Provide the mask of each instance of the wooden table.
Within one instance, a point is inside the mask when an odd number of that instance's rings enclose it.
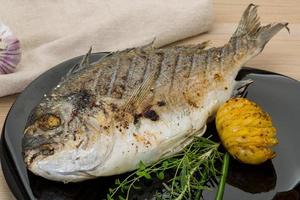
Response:
[[[254,3],[260,5],[259,10],[259,14],[263,23],[279,21],[286,21],[290,23],[291,34],[288,34],[287,31],[282,31],[276,36],[272,40],[266,47],[262,54],[250,61],[247,65],[248,66],[274,71],[294,78],[300,80],[300,0],[288,0],[284,1],[280,0],[233,0],[229,1],[223,0],[214,0],[215,17],[215,23],[211,32],[203,35],[190,38],[179,43],[197,43],[206,40],[211,40],[213,46],[221,45],[228,41],[229,38],[233,32],[238,22],[243,11],[249,3]],[[0,98],[0,127],[1,129],[7,113],[14,100],[16,99],[17,95],[14,95]],[[14,199],[14,198],[8,188],[1,170],[0,175],[0,199],[3,200]]]

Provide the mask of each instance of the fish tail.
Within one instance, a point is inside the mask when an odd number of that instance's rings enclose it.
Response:
[[[257,54],[262,51],[264,47],[271,38],[278,33],[281,29],[286,28],[289,33],[288,23],[274,23],[263,26],[262,26],[259,18],[257,14],[257,9],[258,5],[250,4],[246,9],[243,14],[241,19],[236,30],[232,36],[230,40],[230,44],[236,42],[238,39],[242,39],[248,41],[246,45],[249,45],[249,41],[255,44],[253,46],[257,48],[256,54]]]

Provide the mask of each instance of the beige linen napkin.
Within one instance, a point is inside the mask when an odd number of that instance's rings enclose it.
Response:
[[[212,0],[94,0],[0,0],[0,21],[8,26],[17,36],[21,42],[22,48],[22,59],[16,72],[8,75],[0,75],[0,96],[16,93],[21,91],[33,80],[39,75],[54,66],[66,60],[86,53],[91,45],[94,52],[120,50],[131,47],[139,46],[151,42],[155,38],[154,45],[158,47],[169,43],[207,31],[212,23]]]

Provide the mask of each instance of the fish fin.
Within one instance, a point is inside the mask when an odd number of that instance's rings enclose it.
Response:
[[[247,94],[247,89],[254,81],[250,79],[246,79],[248,80],[237,81],[235,87],[233,91],[233,97],[245,97]]]
[[[141,46],[137,47],[133,47],[122,50],[121,52],[129,52],[133,50],[139,50],[146,51],[154,49],[156,49],[154,45],[154,43],[156,39],[155,37],[151,42]]]
[[[75,64],[67,73],[63,78],[63,80],[67,79],[70,76],[82,70],[91,66],[90,58],[91,56],[92,48],[91,46],[89,50],[82,59],[80,63]],[[114,54],[115,54],[119,52],[106,52],[108,53],[100,58],[100,59],[93,63],[91,64],[96,64],[103,61],[106,58]]]
[[[64,78],[66,78],[80,71],[85,68],[89,67],[90,65],[90,56],[92,51],[92,47],[91,46],[88,52],[83,58],[79,64],[78,63],[75,65],[69,70]]]
[[[269,40],[282,29],[285,27],[290,34],[290,31],[288,27],[288,23],[274,23],[272,24],[271,24],[261,27],[257,33],[257,38],[258,44],[261,48],[265,48],[264,47]]]
[[[230,40],[230,41],[234,41],[236,37],[241,37],[246,36],[248,40],[256,40],[256,43],[261,49],[262,50],[266,43],[278,32],[283,28],[286,28],[289,32],[288,23],[277,23],[269,24],[265,26],[261,26],[260,18],[258,17],[257,13],[257,9],[258,5],[250,4],[246,9],[243,14],[241,19],[236,30],[232,36]]]
[[[153,90],[152,86],[155,79],[156,73],[156,71],[154,71],[148,75],[144,80],[140,86],[133,90],[132,94],[124,104],[123,107],[122,105],[123,110],[130,110],[130,108],[136,108],[145,98],[148,93],[152,90]]]
[[[144,51],[151,50],[155,49],[154,42],[155,44],[156,38],[154,38],[151,42],[146,44],[146,45],[141,46],[140,49]]]
[[[250,4],[246,9],[243,14],[241,19],[236,30],[232,36],[233,37],[240,37],[246,35],[255,35],[256,31],[257,32],[261,25],[259,17],[257,15],[257,7],[259,6],[252,4]]]
[[[193,48],[191,49],[203,50],[208,47],[209,47],[209,46],[211,42],[212,41],[208,40],[201,43],[197,44],[190,44],[179,46],[175,46],[177,47],[182,48],[186,49],[184,48],[188,49]]]
[[[89,51],[87,53],[83,58],[79,65],[79,70],[83,69],[84,68],[89,67],[90,63],[90,58],[92,50],[92,47],[90,47]]]
[[[145,45],[145,47],[148,47],[155,48],[155,44],[154,46],[156,39],[157,41],[156,37],[154,37],[151,42]]]
[[[166,151],[162,153],[162,158],[164,158],[175,154],[181,151],[195,139],[195,137],[201,137],[206,131],[207,127],[205,124],[200,130],[193,132],[192,132],[185,137],[183,138],[172,138],[167,140],[165,144],[160,145],[160,146],[164,146],[166,147]]]

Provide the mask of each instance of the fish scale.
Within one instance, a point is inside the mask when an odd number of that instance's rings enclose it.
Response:
[[[24,161],[28,169],[34,173],[51,180],[66,182],[76,182],[97,177],[115,175],[134,170],[138,167],[139,162],[143,161],[146,165],[154,163],[168,155],[179,151],[191,142],[193,137],[200,136],[204,133],[206,125],[208,119],[214,116],[217,109],[230,98],[237,84],[235,77],[243,64],[261,52],[269,40],[279,31],[283,28],[287,28],[287,23],[275,23],[271,25],[261,26],[257,15],[257,6],[250,4],[245,11],[237,29],[230,39],[228,43],[220,47],[207,48],[207,42],[195,45],[180,46],[161,48],[154,48],[152,43],[142,47],[128,49],[111,53],[93,64],[89,63],[90,51],[83,59],[80,64],[73,67],[62,80],[37,106],[30,117],[24,131],[23,146]]]

